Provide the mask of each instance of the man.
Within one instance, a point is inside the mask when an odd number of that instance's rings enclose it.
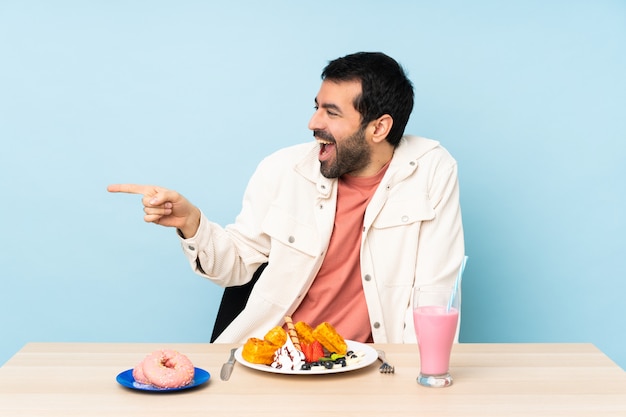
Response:
[[[245,308],[219,336],[216,342],[244,342],[249,336],[261,337],[287,315],[315,326],[327,320],[347,339],[364,342],[391,343],[415,342],[411,305],[412,287],[453,284],[464,254],[464,246],[456,162],[438,142],[414,136],[402,136],[413,106],[413,86],[398,63],[382,53],[357,53],[331,61],[322,74],[322,83],[315,101],[315,111],[308,125],[317,141],[282,149],[262,161],[248,184],[240,213],[234,223],[224,228],[207,220],[200,210],[177,192],[158,187],[128,184],[110,185],[108,191],[142,194],[146,221],[178,229],[184,253],[197,273],[224,287],[246,284],[260,265],[269,263],[253,288]]]

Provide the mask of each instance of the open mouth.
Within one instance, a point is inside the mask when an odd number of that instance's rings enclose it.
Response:
[[[335,143],[327,140],[321,139],[318,138],[317,141],[320,146],[319,158],[318,158],[320,162],[326,161],[327,160],[333,155],[335,148]]]

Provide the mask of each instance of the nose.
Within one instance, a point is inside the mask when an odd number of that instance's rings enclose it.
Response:
[[[320,113],[320,109],[317,109],[313,114],[308,124],[308,128],[313,131],[318,130],[324,130],[323,122],[323,118],[322,118]]]

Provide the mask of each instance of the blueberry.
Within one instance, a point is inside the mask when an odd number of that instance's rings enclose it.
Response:
[[[335,364],[331,361],[327,361],[323,363],[325,368],[330,369],[332,369],[334,365]]]
[[[311,365],[307,363],[305,363],[301,365],[301,370],[306,371],[310,370],[311,369]]]

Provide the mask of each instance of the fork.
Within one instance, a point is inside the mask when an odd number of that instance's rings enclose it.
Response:
[[[377,350],[378,355],[378,359],[382,362],[382,364],[379,368],[379,372],[382,373],[394,373],[395,369],[393,365],[389,364],[386,359],[384,351],[380,350]]]

